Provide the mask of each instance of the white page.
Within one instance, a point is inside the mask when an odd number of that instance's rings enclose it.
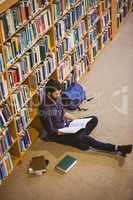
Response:
[[[72,121],[69,125],[69,127],[76,127],[77,126],[81,128],[85,128],[87,123],[93,118],[84,118],[82,119],[76,119]]]
[[[81,127],[79,126],[75,126],[77,127],[65,127],[57,130],[60,132],[66,133],[67,134],[71,134],[75,133],[81,129]]]

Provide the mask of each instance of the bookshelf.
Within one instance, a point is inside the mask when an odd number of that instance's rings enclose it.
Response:
[[[0,3],[0,88],[1,86],[0,95],[0,183],[7,179],[7,178],[17,165],[22,161],[24,156],[38,136],[37,132],[34,127],[37,123],[37,109],[39,104],[42,100],[42,96],[44,92],[45,85],[48,79],[53,78],[58,79],[63,84],[65,89],[73,82],[78,81],[83,77],[86,72],[90,70],[90,65],[94,62],[101,51],[115,36],[118,30],[118,13],[121,9],[120,5],[120,1],[124,1],[126,8],[127,14],[131,9],[132,4],[127,0],[54,0],[29,0],[25,1],[19,0],[5,0]]]

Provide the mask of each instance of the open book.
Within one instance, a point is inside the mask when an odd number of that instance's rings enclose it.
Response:
[[[63,127],[65,128],[58,129],[59,131],[64,133],[67,134],[73,134],[80,130],[80,129],[85,128],[87,124],[92,118],[91,117],[89,118],[77,119],[72,121],[72,123],[71,121],[68,127]]]

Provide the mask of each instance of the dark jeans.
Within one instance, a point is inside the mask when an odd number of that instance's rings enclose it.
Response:
[[[96,149],[101,150],[112,152],[116,151],[115,150],[115,145],[108,143],[104,143],[100,141],[96,140],[92,137],[90,135],[91,131],[95,128],[98,122],[98,120],[96,116],[88,116],[87,118],[91,117],[92,118],[88,123],[85,129],[83,129],[79,131],[75,134],[62,135],[58,136],[49,136],[48,139],[50,141],[52,141],[66,145],[68,145],[73,146],[82,150],[86,150],[90,148],[88,147],[92,147]]]

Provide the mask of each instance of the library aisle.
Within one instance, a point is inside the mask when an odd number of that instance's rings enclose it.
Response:
[[[94,152],[90,151],[86,152],[82,152],[74,148],[52,143],[37,140],[30,150],[26,154],[23,161],[0,188],[0,199],[3,200],[45,200],[77,200],[81,199],[86,200],[133,200],[133,154],[131,154],[125,159],[119,156],[111,155],[101,152]],[[99,123],[97,127],[92,133],[95,137],[104,141],[108,141],[122,144],[133,143],[133,99],[133,86],[132,82],[133,66],[133,62],[132,58],[133,54],[133,12],[129,16],[128,20],[124,20],[117,35],[114,39],[101,53],[97,58],[95,63],[91,67],[91,71],[87,73],[81,81],[84,85],[88,96],[95,96],[95,99],[82,105],[84,106],[88,106],[88,111],[81,113],[74,113],[77,115],[93,114],[99,117]],[[27,165],[32,156],[44,154],[50,162],[48,171],[42,176],[28,176],[26,169]],[[78,160],[76,166],[67,174],[63,175],[55,171],[54,167],[58,161],[66,154],[74,155]]]

